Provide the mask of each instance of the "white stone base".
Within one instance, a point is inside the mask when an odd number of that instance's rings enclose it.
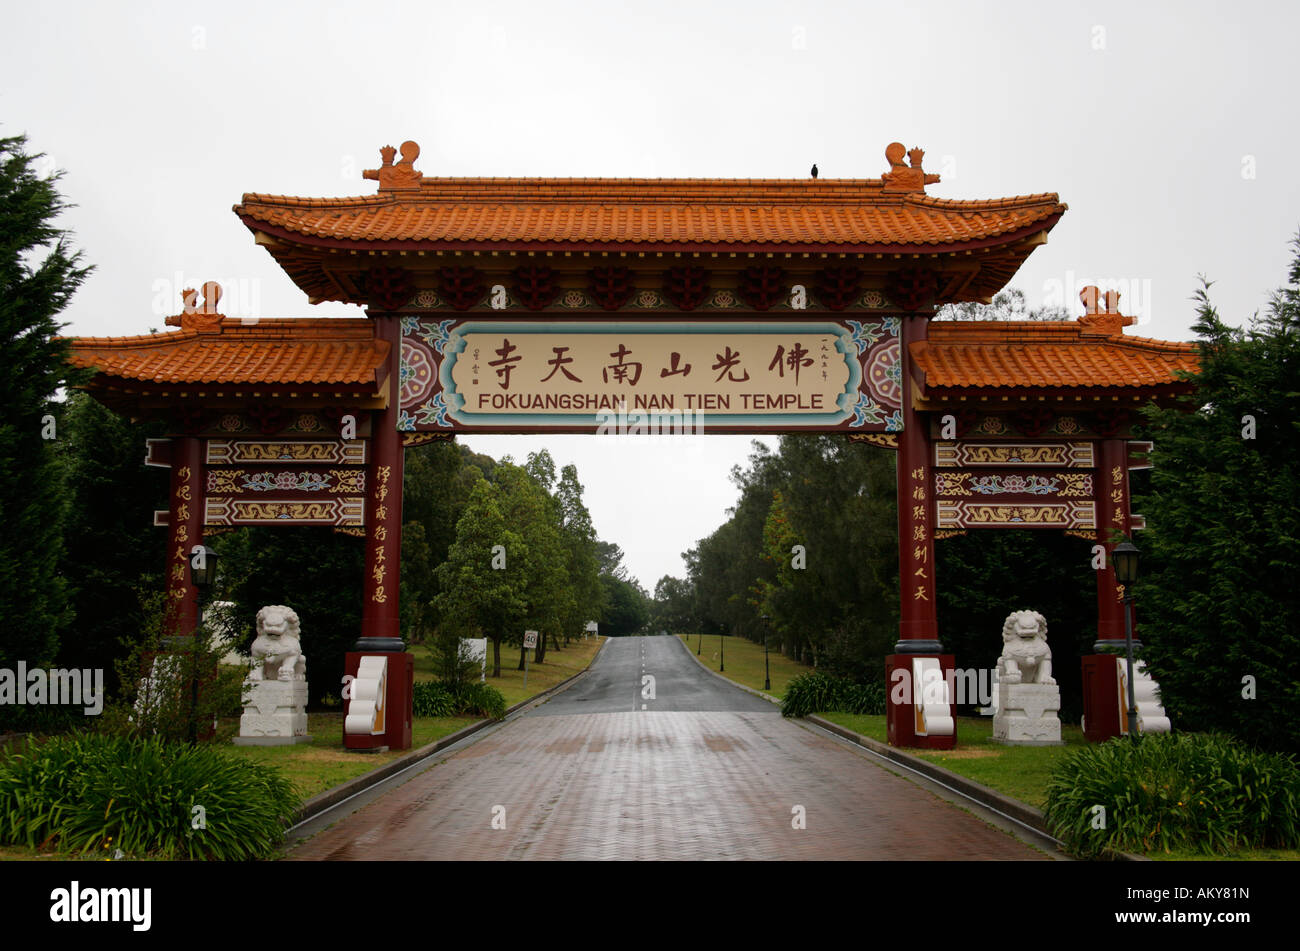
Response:
[[[308,683],[304,680],[290,681],[245,681],[245,694],[247,698],[241,719],[239,736],[235,741],[237,745],[274,745],[308,742],[306,705],[308,698]],[[251,740],[256,742],[241,742],[241,740]]]
[[[1057,713],[1060,707],[1060,691],[1057,685],[1000,683],[999,688],[999,707],[993,719],[993,740],[1016,745],[1062,745],[1060,722]]]
[[[234,737],[232,741],[233,745],[242,746],[276,746],[309,743],[314,739],[311,735],[302,735],[289,737],[279,736],[249,737],[240,736]]]

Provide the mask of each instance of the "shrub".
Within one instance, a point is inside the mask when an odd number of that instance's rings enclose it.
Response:
[[[818,671],[813,671],[794,678],[788,686],[782,702],[782,715],[788,717],[802,717],[816,712],[837,711],[858,714],[884,715],[885,711],[885,692],[883,683],[858,684],[843,678],[834,677]]]
[[[430,717],[445,717],[469,714],[500,719],[504,717],[506,708],[505,698],[497,688],[482,683],[465,683],[453,686],[440,681],[430,682],[417,682],[414,687],[413,698],[413,711],[415,716]]]
[[[868,683],[846,683],[843,689],[841,704],[838,708],[844,712],[855,714],[876,715],[884,715],[886,711],[886,694],[884,682],[870,682]]]
[[[81,733],[53,738],[0,760],[0,842],[38,847],[46,844],[79,854],[119,849],[133,857],[245,860],[270,857],[278,845],[300,801],[291,784],[272,767],[260,766],[216,748],[172,743],[161,739]]]
[[[503,694],[496,687],[483,683],[470,683],[463,688],[461,693],[462,711],[501,720],[505,716],[506,708],[506,702]]]
[[[423,681],[414,683],[413,696],[413,715],[421,717],[449,717],[457,714],[457,697],[444,683]]]
[[[1088,858],[1110,851],[1188,850],[1220,854],[1234,849],[1262,847],[1295,848],[1300,845],[1300,769],[1292,755],[1263,753],[1220,734],[1156,734],[1143,737],[1136,745],[1124,737],[1077,750],[1061,762],[1049,781],[1045,814],[1050,827],[1072,852]],[[1094,828],[1095,805],[1105,807],[1105,828]]]
[[[127,654],[116,665],[122,692],[121,698],[107,705],[100,719],[100,731],[124,735],[153,736],[181,743],[193,739],[227,740],[237,729],[236,725],[213,726],[222,717],[236,716],[242,711],[247,667],[226,666],[218,663],[230,648],[218,635],[225,622],[201,623],[189,637],[163,637],[165,603],[162,592],[138,592],[147,621],[136,642],[122,642]]]

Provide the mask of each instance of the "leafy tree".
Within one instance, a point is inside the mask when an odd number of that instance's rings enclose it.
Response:
[[[77,635],[63,644],[58,658],[61,666],[105,669],[109,692],[117,693],[115,663],[122,643],[134,641],[149,622],[140,604],[139,590],[162,590],[165,552],[165,528],[151,528],[154,511],[167,492],[167,471],[143,465],[145,439],[164,435],[161,423],[137,424],[119,416],[85,393],[71,392],[59,425],[60,438],[57,443],[68,505],[60,572],[71,587]]]
[[[1189,730],[1225,730],[1260,746],[1300,751],[1300,586],[1294,582],[1300,567],[1300,349],[1300,235],[1285,286],[1273,294],[1265,316],[1257,316],[1245,330],[1225,326],[1209,299],[1207,281],[1196,294],[1200,359],[1197,393],[1178,408],[1148,408],[1146,416],[1154,446],[1150,494],[1139,501],[1150,526],[1142,537],[1142,564],[1135,593],[1145,657],[1176,727]]]
[[[651,607],[651,623],[654,630],[665,630],[672,634],[687,633],[696,633],[699,626],[696,619],[694,591],[689,581],[665,575],[656,583],[653,603]]]
[[[523,629],[539,630],[539,663],[544,661],[544,650],[540,646],[544,638],[557,635],[565,617],[572,612],[572,594],[567,585],[568,578],[558,524],[559,518],[558,506],[545,489],[525,468],[504,464],[498,467],[497,475],[501,493],[501,510],[507,524],[513,526],[522,538],[521,557],[512,569],[522,572],[526,609],[519,624],[507,634],[512,641],[518,639],[520,646],[520,670],[524,667]]]
[[[601,632],[610,636],[621,636],[640,633],[646,628],[650,615],[647,595],[635,581],[625,581],[609,575],[601,575],[601,582],[606,592],[607,606],[600,620]]]
[[[403,484],[403,518],[401,604],[403,637],[411,643],[420,643],[432,635],[440,620],[434,605],[441,590],[435,568],[445,560],[456,535],[456,527],[474,484],[484,474],[483,457],[475,457],[461,445],[448,441],[438,441],[406,450]]]
[[[20,659],[42,665],[54,659],[61,633],[71,621],[65,579],[59,576],[64,511],[59,473],[51,443],[51,398],[59,388],[81,380],[67,364],[68,342],[57,337],[61,325],[55,321],[91,269],[81,266],[82,254],[69,248],[69,234],[52,223],[66,207],[56,189],[58,173],[41,178],[33,166],[38,156],[27,155],[25,135],[0,139],[0,407],[0,518],[5,526],[0,544],[0,617],[6,634],[0,644],[0,664],[11,667]]]
[[[500,503],[500,490],[483,478],[475,484],[457,527],[457,535],[446,561],[436,569],[442,589],[436,600],[444,624],[459,637],[489,637],[493,642],[493,677],[500,677],[500,645],[507,632],[519,629],[528,611],[528,586],[524,568],[526,555],[524,538],[509,527]],[[504,547],[504,567],[498,555],[495,546]]]
[[[624,553],[620,546],[614,543],[596,540],[596,553],[600,574],[614,577],[620,580],[628,580],[628,574],[626,566],[622,564]]]
[[[563,620],[563,632],[566,640],[585,628],[586,623],[599,617],[604,607],[604,589],[600,582],[597,552],[597,538],[590,514],[583,501],[583,488],[578,478],[576,467],[570,464],[563,467],[556,489],[556,497],[561,513],[561,531],[572,598],[572,609]]]

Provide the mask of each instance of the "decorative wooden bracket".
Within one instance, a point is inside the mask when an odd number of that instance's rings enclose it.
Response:
[[[663,288],[665,295],[680,309],[686,311],[694,310],[706,297],[710,289],[708,285],[709,273],[705,269],[690,265],[670,268],[666,273]]]
[[[778,266],[761,265],[746,268],[741,272],[738,293],[741,298],[757,311],[766,311],[784,295],[782,280],[785,271]]]
[[[558,291],[555,269],[544,265],[522,265],[514,270],[515,286],[516,294],[529,310],[541,310],[553,301]]]
[[[363,274],[362,289],[369,302],[370,309],[381,311],[393,311],[399,309],[411,299],[415,289],[411,274],[407,269],[398,267],[378,266],[367,270]]]
[[[813,289],[817,300],[832,311],[842,311],[857,299],[861,291],[861,269],[855,264],[846,264],[826,268],[821,272],[820,281]]]
[[[439,269],[440,280],[439,289],[440,296],[458,310],[467,310],[481,300],[486,292],[486,287],[481,274],[476,267],[465,266],[446,266]]]
[[[601,307],[607,310],[614,311],[625,305],[634,291],[630,269],[622,266],[597,266],[590,271],[588,291]]]

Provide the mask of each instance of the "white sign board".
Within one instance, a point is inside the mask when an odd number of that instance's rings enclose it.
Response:
[[[464,638],[460,639],[459,653],[462,660],[468,662],[479,661],[481,670],[481,680],[485,679],[487,648],[488,638],[474,638],[476,639]]]
[[[537,631],[526,631],[524,634],[524,648],[529,649],[535,649],[537,645],[538,633]]]
[[[588,621],[585,628],[586,632],[594,635],[598,633],[598,622],[594,621]]]

